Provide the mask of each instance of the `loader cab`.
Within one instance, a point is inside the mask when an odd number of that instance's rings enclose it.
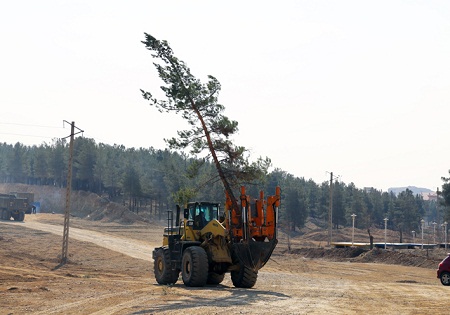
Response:
[[[189,221],[188,225],[192,225],[193,230],[200,230],[208,224],[212,220],[218,220],[219,216],[219,203],[199,202],[193,202],[187,204],[187,208],[185,210],[184,216]]]

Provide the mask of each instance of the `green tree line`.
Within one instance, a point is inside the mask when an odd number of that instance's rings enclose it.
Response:
[[[214,165],[207,160],[196,158],[166,149],[162,150],[152,148],[127,148],[122,145],[112,145],[97,143],[92,139],[79,137],[74,140],[74,153],[72,189],[83,190],[129,201],[130,207],[143,200],[157,202],[161,207],[170,208],[181,200],[192,199],[224,202],[224,187],[218,178]],[[352,225],[352,214],[356,215],[355,227],[365,229],[372,227],[384,227],[384,218],[389,218],[388,227],[399,232],[399,241],[402,241],[403,234],[421,230],[420,222],[423,217],[428,223],[449,221],[450,190],[448,178],[443,187],[441,202],[427,201],[407,190],[397,195],[375,189],[359,189],[352,183],[334,182],[332,186],[333,192],[332,208],[334,229]],[[253,196],[259,196],[259,190],[264,190],[268,194],[274,193],[276,185],[282,187],[282,201],[280,211],[281,224],[287,228],[294,229],[303,227],[307,218],[310,217],[326,224],[330,207],[330,183],[326,181],[319,183],[296,176],[276,167],[256,182],[246,183],[248,193]],[[38,146],[26,146],[19,143],[14,144],[0,143],[0,181],[4,183],[22,183],[32,185],[48,185],[65,188],[68,162],[68,143],[64,140],[54,140],[52,144],[45,143]]]

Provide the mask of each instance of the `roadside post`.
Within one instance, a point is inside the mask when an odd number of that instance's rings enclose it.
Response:
[[[433,225],[433,244],[436,244],[436,224],[438,223],[434,222],[432,223]]]
[[[385,243],[384,248],[386,251],[387,243],[386,241],[387,237],[387,221],[389,220],[388,218],[384,218],[385,226]]]
[[[424,243],[424,225],[425,221],[423,218],[421,221],[421,234],[422,242],[421,249],[423,249]]]
[[[351,215],[352,219],[352,248],[354,245],[354,233],[355,223],[355,219],[356,215],[354,214]]]

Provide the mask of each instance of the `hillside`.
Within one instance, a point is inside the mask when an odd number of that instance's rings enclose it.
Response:
[[[71,198],[71,216],[92,220],[99,220],[122,223],[130,223],[142,221],[147,221],[142,217],[130,211],[124,206],[115,202],[112,202],[93,193],[82,191],[72,191]],[[66,189],[52,186],[25,185],[23,184],[10,184],[0,183],[0,193],[19,192],[27,192],[34,193],[34,201],[41,204],[40,212],[45,213],[64,213],[65,207]]]
[[[414,195],[419,194],[419,195],[423,193],[428,193],[435,192],[432,190],[427,188],[423,188],[414,186],[408,186],[404,187],[397,187],[389,188],[388,191],[389,193],[392,192],[396,195],[397,195],[407,189],[411,190]]]

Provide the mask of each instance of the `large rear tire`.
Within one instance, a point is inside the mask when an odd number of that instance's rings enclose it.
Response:
[[[184,251],[182,259],[182,278],[185,285],[189,287],[199,287],[203,286],[207,283],[208,273],[208,258],[206,253],[204,249],[198,246],[191,246]]]
[[[235,287],[242,288],[252,288],[255,284],[257,280],[257,276],[258,272],[251,269],[241,264],[239,270],[231,272],[231,276],[232,282]]]
[[[225,274],[218,274],[214,272],[210,272],[208,273],[207,284],[213,285],[217,285],[221,283],[224,279]]]
[[[160,248],[156,250],[154,264],[154,272],[156,280],[158,283],[163,285],[174,284],[177,282],[179,275],[179,270],[171,270],[170,259],[170,253],[169,248]]]

